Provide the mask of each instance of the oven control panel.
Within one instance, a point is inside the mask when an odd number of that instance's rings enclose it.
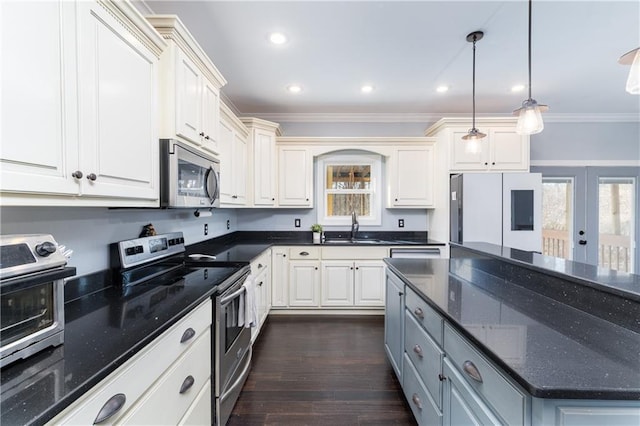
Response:
[[[182,232],[171,233],[133,239],[119,242],[111,245],[111,262],[113,267],[124,269],[148,263],[166,257],[184,252],[185,250],[184,238]]]
[[[0,236],[0,279],[4,279],[16,276],[64,266],[67,262],[66,258],[63,254],[58,245],[52,236],[48,234],[29,234],[27,235],[8,235]]]

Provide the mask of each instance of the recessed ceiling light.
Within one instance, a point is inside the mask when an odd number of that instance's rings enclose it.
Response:
[[[449,90],[449,86],[445,85],[441,85],[436,88],[436,91],[439,93],[444,93],[448,91]]]
[[[511,87],[511,92],[519,92],[523,91],[526,87],[526,86],[522,84],[518,84]]]
[[[269,35],[269,39],[271,43],[278,45],[281,45],[287,42],[287,37],[283,34],[278,32],[274,32]]]
[[[302,91],[302,87],[301,86],[296,84],[292,84],[292,85],[287,86],[287,90],[291,93],[299,93]]]
[[[371,93],[374,89],[375,88],[371,85],[363,85],[361,88],[361,92],[364,93]]]

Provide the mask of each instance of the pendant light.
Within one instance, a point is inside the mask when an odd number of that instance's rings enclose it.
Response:
[[[472,103],[472,126],[467,135],[463,136],[462,139],[468,142],[465,148],[466,152],[474,153],[479,152],[479,146],[478,141],[487,136],[475,127],[475,62],[476,42],[482,39],[484,35],[482,31],[476,31],[467,35],[466,40],[473,43],[473,58]]]
[[[640,94],[640,47],[639,47],[621,56],[618,62],[623,65],[631,65],[631,70],[630,70],[626,85],[626,91],[631,94]]]
[[[516,133],[523,135],[528,135],[540,133],[544,127],[541,113],[545,112],[549,109],[547,105],[538,104],[531,96],[531,39],[532,17],[532,0],[529,0],[528,19],[528,84],[529,96],[527,100],[523,101],[521,108],[516,109],[513,113],[519,118],[516,127]]]

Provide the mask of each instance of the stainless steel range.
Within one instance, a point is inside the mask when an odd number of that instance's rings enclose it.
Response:
[[[51,235],[35,234],[33,235],[12,235],[0,236],[0,368],[32,355],[48,347],[62,344],[64,340],[64,278],[75,275],[76,269],[65,267],[67,260],[61,249]]]
[[[239,319],[243,308],[245,289],[243,285],[250,272],[249,264],[224,261],[216,261],[214,257],[205,255],[184,256],[185,249],[183,234],[179,232],[123,241],[111,246],[111,258],[112,266],[120,270],[120,279],[123,286],[123,295],[130,298],[114,320],[120,322],[124,325],[128,316],[136,314],[144,315],[146,309],[153,309],[153,299],[159,297],[170,297],[171,292],[179,292],[181,287],[188,284],[190,280],[200,280],[207,279],[207,275],[224,268],[233,270],[224,281],[216,285],[213,293],[212,356],[212,376],[214,392],[212,396],[212,411],[215,426],[226,424],[251,367],[251,356],[250,329],[245,327]],[[138,284],[145,286],[153,285],[154,289],[143,292]]]

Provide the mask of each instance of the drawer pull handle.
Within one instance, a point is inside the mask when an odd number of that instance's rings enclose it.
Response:
[[[420,345],[416,344],[413,349],[414,352],[421,358],[423,358],[423,351]]]
[[[188,375],[184,380],[180,388],[180,389],[179,393],[182,394],[186,392],[192,387],[195,382],[195,380],[192,375]]]
[[[94,419],[94,424],[98,424],[106,420],[115,414],[125,405],[126,399],[125,394],[120,393],[112,396],[103,406],[100,410],[95,420]]]
[[[185,330],[181,338],[180,343],[184,343],[194,337],[196,333],[192,328],[189,328]]]
[[[479,371],[473,362],[472,362],[468,360],[463,363],[463,369],[466,374],[474,380],[480,383],[484,382]]]
[[[414,393],[412,397],[413,404],[414,403],[417,407],[417,408],[421,410],[422,408],[421,402],[420,399],[417,394]]]
[[[308,252],[305,251],[298,253],[302,256],[308,256],[309,254]]]
[[[424,311],[420,308],[419,307],[414,310],[414,313],[418,318],[423,319],[424,319]]]
[[[263,266],[260,262],[257,267],[258,269],[263,268]]]

